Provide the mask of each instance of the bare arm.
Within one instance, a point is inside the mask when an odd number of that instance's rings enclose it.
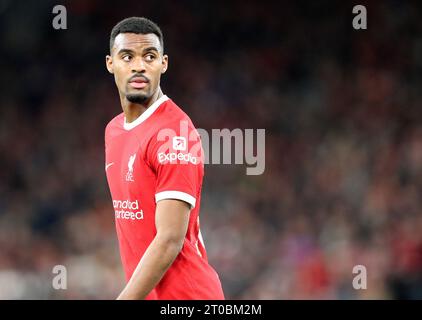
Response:
[[[188,226],[190,209],[189,204],[183,201],[170,199],[162,200],[157,203],[155,219],[157,234],[147,249],[126,286],[117,299],[144,299],[159,282],[182,249]]]

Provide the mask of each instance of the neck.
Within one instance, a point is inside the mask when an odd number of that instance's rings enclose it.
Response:
[[[121,103],[122,107],[126,120],[127,124],[135,120],[136,119],[150,106],[163,95],[161,88],[159,87],[153,95],[143,103],[141,104],[129,102],[126,97],[122,96],[121,97]]]

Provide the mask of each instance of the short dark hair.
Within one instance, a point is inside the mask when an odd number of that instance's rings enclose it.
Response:
[[[158,25],[150,20],[146,18],[142,17],[130,17],[121,21],[114,26],[111,32],[110,37],[110,52],[111,52],[115,39],[119,33],[151,34],[152,33],[156,35],[159,39],[163,52],[164,50],[164,41],[162,32]]]

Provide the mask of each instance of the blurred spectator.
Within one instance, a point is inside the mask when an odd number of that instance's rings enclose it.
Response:
[[[129,1],[118,7],[98,2],[73,1],[65,4],[69,13],[68,30],[56,31],[51,26],[53,2],[21,4],[4,0],[0,7],[1,60],[0,139],[0,299],[114,299],[124,285],[114,226],[112,206],[105,179],[103,134],[106,123],[121,111],[116,89],[104,66],[110,29],[118,20],[135,14],[149,17],[162,27],[171,67],[162,80],[163,90],[186,110],[198,128],[266,128],[266,172],[261,176],[247,176],[240,166],[207,165],[200,214],[203,234],[210,262],[219,271],[227,299],[339,299],[422,298],[422,115],[420,111],[422,78],[421,12],[408,3],[393,1],[374,1],[369,9],[369,30],[353,31],[351,5],[324,2],[304,5],[301,1],[280,6],[235,1],[223,6],[194,2],[149,2]],[[68,276],[67,290],[54,290],[51,284],[55,265],[66,265]],[[352,289],[354,265],[366,265],[368,278],[367,290]]]

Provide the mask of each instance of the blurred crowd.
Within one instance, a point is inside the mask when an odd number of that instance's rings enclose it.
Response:
[[[3,0],[0,7],[1,65],[0,126],[0,299],[114,299],[125,285],[114,226],[113,210],[104,172],[104,127],[121,109],[112,76],[107,73],[104,63],[110,29],[122,18],[133,15],[146,16],[157,22],[164,32],[165,49],[169,55],[169,69],[162,79],[162,90],[187,112],[197,128],[207,129],[262,128],[266,130],[266,170],[261,176],[248,176],[243,165],[206,165],[200,216],[202,231],[210,262],[219,273],[227,299],[422,299],[422,86],[422,11],[410,2],[374,1],[368,8],[368,30],[352,29],[352,5],[325,1],[311,4],[301,1],[280,5],[236,1],[223,5],[192,1],[145,3],[130,0],[115,7],[108,2],[75,0],[63,3],[68,11],[68,30],[54,30],[51,25],[53,2],[26,4]],[[52,285],[55,265],[64,265],[67,271],[67,290],[55,290]],[[354,289],[355,266],[364,266],[367,277],[366,289]]]

